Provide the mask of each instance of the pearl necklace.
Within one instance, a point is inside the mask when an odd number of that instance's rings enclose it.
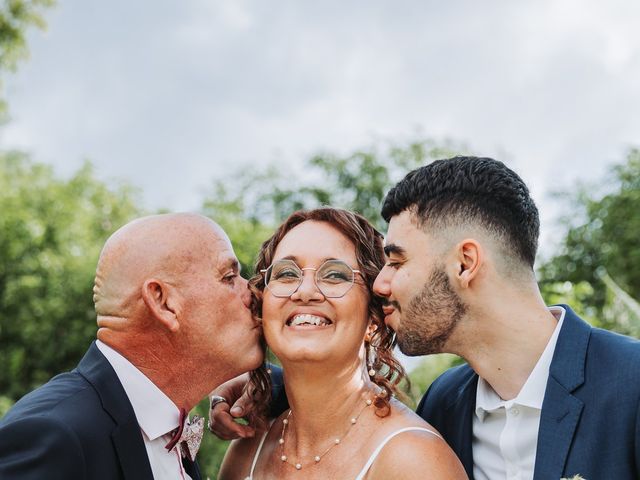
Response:
[[[370,399],[366,399],[365,404],[357,414],[356,416],[352,417],[345,433],[340,437],[336,437],[332,444],[322,453],[315,455],[313,463],[309,462],[308,466],[312,466],[319,463],[322,458],[333,448],[341,443],[351,429],[357,422],[359,418],[367,407],[371,406],[374,402]],[[304,465],[299,461],[291,461],[285,453],[285,437],[287,426],[289,425],[292,415],[292,410],[290,409],[285,419],[283,419],[283,426],[281,435],[278,441],[281,448],[281,453],[280,460],[293,466],[297,470],[301,470]]]

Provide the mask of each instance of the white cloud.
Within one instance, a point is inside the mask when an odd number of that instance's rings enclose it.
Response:
[[[203,188],[238,164],[260,164],[276,157],[298,164],[318,149],[346,151],[367,145],[376,137],[404,139],[418,129],[429,135],[462,139],[484,154],[497,155],[508,151],[508,159],[530,185],[548,223],[559,209],[545,194],[551,189],[569,188],[576,179],[596,179],[612,161],[620,160],[627,145],[640,143],[639,99],[636,85],[640,84],[640,34],[636,26],[640,5],[620,0],[609,2],[566,0],[531,2],[356,2],[280,2],[276,5],[259,1],[109,2],[89,1],[60,4],[48,13],[49,32],[29,35],[32,57],[6,85],[14,121],[0,131],[3,144],[31,151],[37,160],[52,163],[64,174],[75,170],[86,157],[93,160],[101,176],[127,179],[142,188],[149,207],[198,208]]]

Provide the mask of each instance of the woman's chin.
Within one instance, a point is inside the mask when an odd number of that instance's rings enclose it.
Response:
[[[299,341],[288,342],[286,346],[282,346],[276,354],[284,366],[289,363],[296,364],[314,362],[321,362],[325,361],[331,357],[331,353],[326,342],[307,341],[303,340]]]

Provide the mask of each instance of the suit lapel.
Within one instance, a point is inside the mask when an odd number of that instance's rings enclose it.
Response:
[[[199,467],[197,462],[191,462],[188,458],[183,458],[182,462],[185,472],[194,480],[200,480],[201,478]]]
[[[584,406],[582,401],[572,395],[573,391],[584,383],[584,368],[591,327],[582,320],[566,305],[562,305],[566,312],[556,346],[549,373],[542,409],[538,437],[536,459],[534,473],[534,480],[545,480],[551,478],[561,478],[580,418]]]
[[[144,478],[151,480],[153,478],[151,468],[143,441],[141,439],[141,430],[134,416],[133,421],[124,422],[118,424],[112,433],[112,440],[120,462],[123,474],[126,479],[132,480]]]
[[[466,383],[461,386],[456,401],[447,408],[447,415],[452,419],[456,419],[452,423],[452,428],[447,437],[451,447],[458,455],[465,469],[470,480],[473,480],[472,428],[473,422],[473,415],[475,410],[476,392],[478,377],[475,373]]]
[[[575,430],[579,421],[583,407],[583,403],[567,392],[565,388],[550,377],[547,387],[540,421],[534,475],[534,480],[538,480],[554,478],[561,478],[569,450],[574,437]]]
[[[132,407],[124,390],[115,372],[109,363],[99,350],[94,342],[80,363],[77,369],[91,384],[101,398],[103,408],[113,419],[116,425],[111,435],[115,450],[121,465],[124,478],[134,480],[146,479],[153,480],[151,468],[140,429]]]

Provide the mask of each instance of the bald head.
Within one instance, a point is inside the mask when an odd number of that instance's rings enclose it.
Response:
[[[119,352],[166,394],[178,406],[189,410],[204,396],[221,383],[255,367],[262,361],[263,355],[259,340],[260,330],[249,309],[251,298],[246,281],[239,274],[239,264],[227,235],[216,223],[203,216],[195,214],[168,214],[141,218],[126,225],[114,233],[105,244],[98,263],[94,289],[94,300],[99,328],[97,334],[99,340]]]
[[[199,214],[180,213],[149,216],[135,220],[120,228],[107,240],[99,258],[94,285],[94,304],[98,316],[127,317],[139,298],[142,285],[147,279],[157,277],[166,282],[175,284],[208,252],[215,250],[217,244],[225,247],[230,245],[227,235],[215,222]]]

